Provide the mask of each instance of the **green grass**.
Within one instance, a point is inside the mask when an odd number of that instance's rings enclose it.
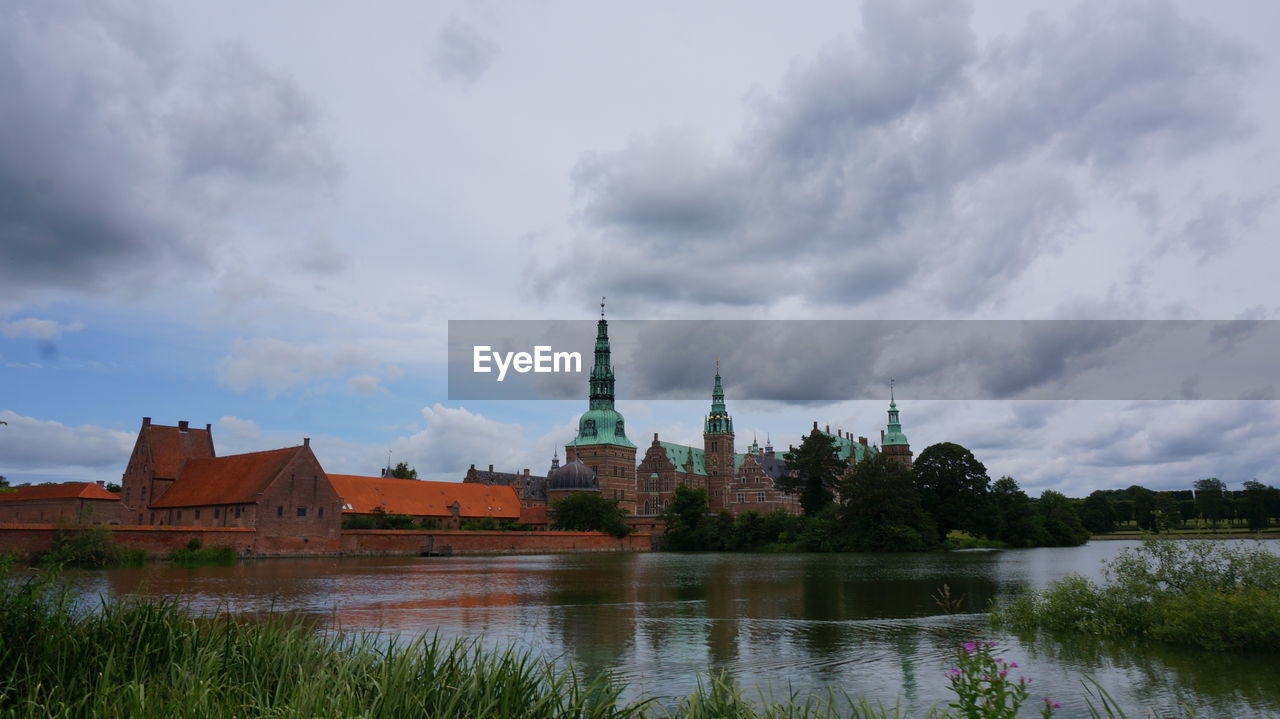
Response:
[[[1218,651],[1248,649],[1274,651],[1280,644],[1280,558],[1260,546],[1240,547],[1217,542],[1148,538],[1140,548],[1122,550],[1115,559],[1105,563],[1104,581],[1099,584],[1079,575],[1069,575],[1040,591],[1030,591],[993,607],[992,625],[1021,631],[1042,630],[1060,634],[1082,633],[1097,636],[1135,636]]]

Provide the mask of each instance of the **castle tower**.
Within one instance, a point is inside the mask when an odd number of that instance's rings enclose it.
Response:
[[[910,471],[912,465],[912,452],[907,437],[902,433],[898,410],[893,395],[893,380],[891,380],[891,400],[888,411],[888,424],[882,439],[882,450],[886,457],[896,461]]]
[[[714,513],[728,509],[729,499],[728,487],[732,480],[735,468],[734,433],[732,419],[728,413],[725,405],[718,360],[717,359],[711,410],[705,419],[704,430],[704,451],[709,507]]]
[[[635,513],[636,469],[636,447],[626,436],[623,416],[614,409],[614,377],[611,361],[607,322],[604,316],[604,302],[602,298],[593,365],[589,381],[589,409],[580,417],[577,437],[565,446],[567,464],[579,460],[593,471],[602,497],[619,501],[619,507],[629,514]]]

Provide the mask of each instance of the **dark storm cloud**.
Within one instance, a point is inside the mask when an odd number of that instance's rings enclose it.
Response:
[[[185,58],[155,8],[51,2],[4,4],[0,14],[0,198],[0,279],[10,293],[37,286],[95,288],[132,278],[145,282],[176,258],[188,265],[202,261],[205,243],[222,232],[227,215],[265,193],[312,187],[333,180],[336,167],[312,106],[290,82],[267,71],[246,51],[232,47],[203,60]]]
[[[611,361],[618,379],[617,396],[629,399],[704,399],[718,359],[729,391],[736,399],[834,402],[882,397],[892,378],[911,399],[1258,399],[1275,397],[1274,357],[1280,354],[1280,321],[1240,320],[1242,332],[1215,321],[773,321],[623,320],[610,323]],[[596,324],[584,321],[458,321],[450,321],[449,379],[450,399],[577,399],[591,365]],[[536,345],[580,353],[583,368],[572,381],[545,381],[542,375],[510,373],[500,382],[495,372],[474,372],[474,346],[491,346],[503,352],[530,352]],[[1218,338],[1234,337],[1229,347]]]
[[[547,269],[543,281],[571,266],[617,295],[658,302],[768,304],[789,296],[852,306],[906,287],[966,312],[977,309],[1021,275],[1039,253],[1058,247],[1075,232],[1085,180],[1161,171],[1249,133],[1237,87],[1253,60],[1250,53],[1178,13],[1170,3],[1084,4],[1059,21],[1036,17],[1015,35],[982,41],[972,31],[967,7],[951,0],[869,1],[862,6],[862,28],[851,41],[834,43],[811,62],[792,69],[772,95],[753,101],[748,128],[727,147],[715,147],[686,133],[668,132],[583,159],[573,177],[581,199],[581,236],[564,263]],[[1224,210],[1208,207],[1206,219],[1178,241],[1198,251],[1257,210],[1249,201],[1228,200]],[[775,278],[738,281],[764,268]]]

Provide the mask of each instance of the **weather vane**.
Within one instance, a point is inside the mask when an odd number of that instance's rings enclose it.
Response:
[[[600,304],[601,310],[601,318],[603,319],[605,315],[604,310],[606,297],[602,295],[602,299]]]

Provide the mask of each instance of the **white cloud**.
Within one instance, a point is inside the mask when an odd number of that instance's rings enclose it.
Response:
[[[37,470],[50,476],[50,481],[58,481],[57,472],[65,470],[71,473],[62,479],[69,479],[83,474],[85,470],[101,470],[107,479],[113,478],[117,481],[123,471],[136,439],[136,433],[117,431],[89,424],[72,427],[59,422],[20,415],[10,410],[0,411],[0,420],[7,422],[7,426],[0,427],[0,474],[15,470]]]
[[[357,393],[367,393],[378,390],[380,381],[399,377],[399,367],[382,365],[372,352],[359,346],[349,345],[296,344],[272,338],[238,339],[233,344],[230,354],[221,359],[216,367],[217,378],[222,384],[241,392],[254,387],[261,387],[271,396],[320,380],[343,376],[352,371],[366,371],[347,380],[347,389]],[[377,371],[381,376],[374,376],[370,371]]]
[[[80,321],[64,324],[51,320],[32,318],[25,318],[11,321],[0,321],[0,333],[9,338],[28,338],[40,340],[52,340],[60,338],[64,333],[80,331],[84,328],[84,324]]]

